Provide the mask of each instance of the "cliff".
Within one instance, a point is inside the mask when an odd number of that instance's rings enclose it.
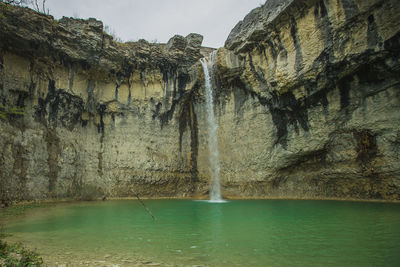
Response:
[[[103,31],[103,23],[94,19],[85,20],[66,18],[56,21],[52,17],[37,13],[32,10],[1,4],[0,37],[0,98],[5,116],[1,122],[0,143],[2,154],[0,161],[1,197],[7,199],[24,199],[73,197],[84,198],[92,196],[130,196],[134,193],[152,196],[177,196],[193,191],[193,184],[197,180],[196,157],[197,143],[191,141],[197,133],[195,117],[186,112],[192,108],[191,99],[197,97],[193,90],[200,85],[196,80],[198,69],[195,63],[211,50],[201,47],[203,36],[193,33],[186,37],[175,36],[166,44],[153,44],[143,40],[137,42],[119,43]],[[11,112],[16,108],[24,110],[22,115]]]
[[[221,169],[229,171],[224,179],[247,195],[268,195],[302,197],[325,197],[375,199],[399,199],[400,174],[399,169],[399,123],[400,119],[399,84],[399,58],[400,30],[399,15],[400,5],[398,1],[357,1],[353,0],[331,1],[272,1],[254,10],[232,30],[223,48],[219,50],[220,106],[222,111],[220,124],[225,137],[233,135],[237,138],[221,138],[225,153],[236,156],[225,158],[230,161]]]
[[[193,33],[186,37],[175,36],[166,44],[152,44],[145,41],[118,43],[103,31],[102,23],[94,19],[84,20],[64,18],[59,21],[31,10],[2,4],[0,20],[0,110],[3,115],[0,121],[0,179],[2,200],[99,196],[129,196],[135,193],[150,196],[203,196],[207,194],[209,182],[207,136],[205,122],[203,74],[198,60],[213,50],[201,47],[202,36]],[[251,12],[232,31],[223,48],[218,49],[214,78],[216,103],[214,109],[219,126],[218,134],[223,192],[225,196],[317,198],[400,199],[400,110],[399,91],[400,5],[397,1],[315,0],[272,0]]]

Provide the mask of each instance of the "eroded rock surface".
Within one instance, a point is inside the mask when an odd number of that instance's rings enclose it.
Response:
[[[219,49],[218,58],[220,92],[220,142],[225,155],[224,178],[232,194],[288,196],[299,197],[325,197],[379,199],[399,199],[400,173],[399,164],[400,104],[399,69],[400,29],[399,16],[400,6],[398,1],[322,1],[269,1],[263,6],[256,9],[233,29],[224,47]]]
[[[197,62],[209,49],[201,47],[203,37],[198,34],[191,34],[186,37],[174,36],[168,44],[155,44],[142,40],[137,42],[119,43],[103,31],[103,22],[93,19],[87,20],[64,18],[58,21],[28,9],[1,4],[0,33],[0,102],[3,108],[2,112],[11,111],[1,120],[0,145],[2,153],[0,160],[1,199],[24,199],[58,197],[70,197],[85,198],[105,196],[131,196],[135,193],[148,196],[182,196],[194,192],[198,185],[196,154],[198,144],[196,140],[197,124],[195,115],[186,112],[191,109],[199,87],[197,76],[198,69]],[[16,108],[24,109],[23,115],[10,112]],[[177,44],[180,39],[182,47]]]
[[[232,30],[224,47],[219,49],[214,75],[216,105],[214,109],[219,127],[218,135],[223,196],[318,198],[400,199],[400,83],[400,5],[398,1],[319,0],[289,1],[269,1],[254,10]],[[145,41],[118,43],[103,31],[102,23],[94,19],[80,20],[64,18],[59,21],[26,9],[2,5],[0,20],[0,96],[1,112],[7,116],[0,120],[0,150],[0,195],[3,200],[59,197],[130,196],[134,193],[149,196],[206,196],[210,178],[208,167],[207,132],[205,121],[203,74],[198,59],[210,53],[213,49],[201,47],[202,35],[175,36],[166,44],[155,44]],[[25,110],[21,116],[18,108]]]

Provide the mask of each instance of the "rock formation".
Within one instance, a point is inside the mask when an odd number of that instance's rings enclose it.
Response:
[[[194,91],[188,90],[200,86],[197,80],[197,61],[211,50],[201,46],[203,36],[193,33],[186,37],[174,36],[166,45],[149,43],[143,39],[136,42],[118,43],[103,31],[102,21],[66,18],[56,21],[52,17],[37,13],[31,10],[2,4],[0,26],[1,36],[0,101],[4,109],[23,108],[23,116],[10,113],[1,121],[0,142],[2,153],[0,161],[1,196],[7,199],[57,198],[72,197],[85,198],[90,195],[130,196],[134,193],[152,196],[178,196],[194,190],[193,186],[197,180],[196,152],[198,145],[194,138],[197,133],[196,115],[188,113],[193,107]]]
[[[209,182],[207,140],[205,121],[203,75],[199,60],[213,50],[201,47],[202,35],[175,36],[166,44],[153,44],[146,41],[119,43],[103,31],[102,23],[94,19],[84,20],[65,18],[58,21],[28,9],[0,4],[0,150],[0,199],[81,198],[96,196],[130,196],[134,193],[149,196],[206,196]],[[264,5],[254,10],[232,30],[223,48],[218,48],[218,61],[214,74],[216,104],[214,109],[219,127],[218,137],[223,195],[237,197],[347,198],[400,200],[400,82],[400,5],[398,1],[316,0],[268,0]]]
[[[398,1],[356,1],[352,0],[332,1],[272,1],[254,10],[233,29],[223,48],[219,50],[220,102],[222,135],[221,140],[225,153],[233,154],[224,161],[225,181],[232,187],[247,195],[264,195],[306,197],[324,197],[376,199],[399,199],[400,174],[399,169],[399,126],[400,119],[399,54],[400,28],[399,17],[400,5]]]

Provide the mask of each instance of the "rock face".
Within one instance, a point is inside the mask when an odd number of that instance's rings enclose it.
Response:
[[[209,179],[207,137],[205,122],[203,74],[198,60],[213,50],[201,47],[202,35],[175,36],[166,44],[153,44],[143,41],[120,44],[105,33],[101,22],[94,19],[84,20],[65,18],[58,21],[30,10],[1,4],[0,15],[0,123],[0,198],[4,200],[71,197],[130,196],[134,193],[149,196],[207,196]],[[222,183],[224,196],[317,198],[400,199],[400,82],[400,5],[398,1],[314,0],[273,0],[254,10],[232,30],[223,48],[218,49],[218,61],[214,69],[215,94]]]
[[[226,165],[222,167],[228,191],[233,194],[305,197],[323,197],[378,199],[400,199],[399,143],[400,131],[400,87],[399,83],[400,5],[398,1],[357,1],[353,0],[331,1],[314,1],[270,1],[253,11],[233,29],[223,48],[219,50],[219,101],[221,135],[220,140]]]
[[[59,21],[28,9],[1,4],[0,33],[0,101],[3,114],[9,112],[0,122],[0,148],[2,152],[0,159],[0,199],[23,199],[75,197],[80,198],[107,196],[130,196],[134,193],[150,196],[181,196],[197,189],[198,175],[196,159],[197,151],[197,124],[195,114],[189,113],[196,97],[198,61],[202,56],[202,35],[191,34],[186,37],[174,36],[168,44],[151,44],[144,40],[119,44],[103,31],[103,23],[94,19],[84,20],[63,18]],[[16,108],[24,109],[23,116],[11,111]]]

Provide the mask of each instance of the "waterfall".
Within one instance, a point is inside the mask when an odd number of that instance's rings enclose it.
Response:
[[[203,68],[204,74],[205,83],[206,113],[206,121],[208,133],[208,137],[209,159],[211,179],[210,198],[210,202],[223,202],[221,195],[220,183],[219,178],[220,173],[219,156],[218,144],[217,135],[218,126],[215,119],[214,113],[214,109],[213,90],[211,76],[213,69],[214,62],[216,58],[216,51],[211,54],[208,62],[204,57],[200,60]]]

